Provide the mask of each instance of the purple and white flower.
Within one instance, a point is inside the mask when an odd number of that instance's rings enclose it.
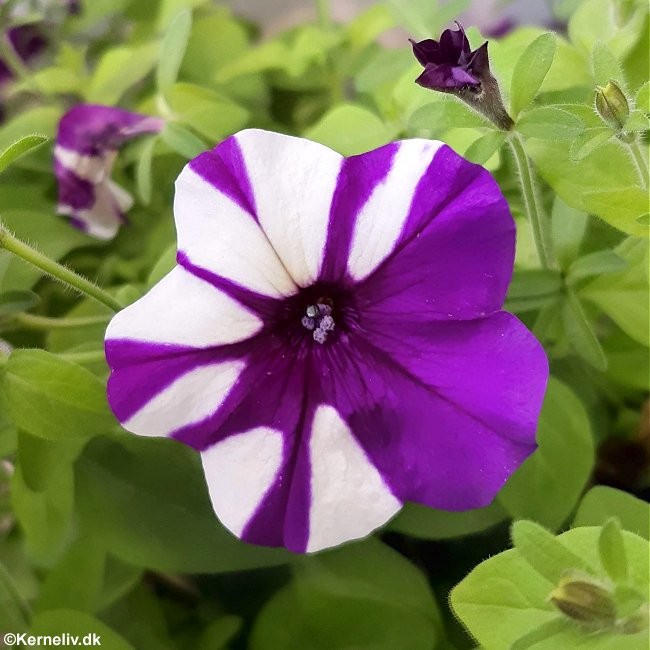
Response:
[[[118,150],[125,142],[142,134],[159,132],[164,124],[162,119],[138,114],[113,107],[83,104],[73,107],[62,118],[59,125],[54,153],[56,175],[59,188],[59,198],[58,213],[70,216],[73,225],[100,239],[109,239],[115,236],[121,224],[125,221],[124,215],[134,201],[128,192],[111,180],[110,175]]]
[[[505,200],[490,174],[439,142],[416,139],[397,142],[348,159],[315,142],[259,130],[244,130],[191,161],[177,178],[174,210],[178,237],[178,265],[145,296],[113,317],[106,334],[106,356],[112,372],[107,389],[111,408],[127,430],[143,436],[168,436],[198,449],[216,516],[232,533],[249,542],[311,552],[365,536],[392,517],[407,500],[450,511],[488,505],[509,476],[535,448],[535,431],[548,373],[546,356],[538,342],[515,317],[501,310],[513,267],[515,227]]]

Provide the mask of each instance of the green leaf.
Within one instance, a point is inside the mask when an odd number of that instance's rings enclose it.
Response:
[[[621,79],[622,75],[621,67],[616,57],[607,45],[601,41],[596,41],[593,47],[592,54],[592,65],[595,84],[604,86],[611,80],[616,80]]]
[[[516,641],[540,627],[558,619],[559,613],[548,600],[553,584],[530,566],[516,548],[493,556],[479,565],[451,592],[450,601],[453,611],[485,650],[512,648]],[[647,640],[646,631],[633,635],[622,634],[616,629],[606,630],[594,635],[591,629],[576,625],[567,625],[563,631],[549,630],[554,636],[531,647],[537,650],[555,650],[581,647],[599,650],[639,650]],[[574,528],[552,540],[559,545],[559,554],[568,560],[556,562],[554,551],[550,563],[560,566],[574,562],[577,558],[583,566],[599,567],[598,542],[600,527]],[[629,566],[635,568],[630,573],[632,587],[647,594],[648,556],[648,542],[624,530],[623,537]],[[537,558],[546,574],[546,561],[543,556]],[[537,556],[539,548],[526,549]],[[555,577],[558,571],[551,571],[548,577]],[[528,527],[535,526],[529,522],[522,522]]]
[[[0,386],[0,403],[18,427],[38,437],[53,440],[76,438],[86,438],[111,430],[115,425],[115,420],[108,408],[104,385],[94,375],[75,363],[62,359],[43,350],[24,350],[14,350],[5,367]]]
[[[355,155],[376,148],[389,142],[398,133],[387,125],[374,113],[365,108],[352,104],[341,104],[328,111],[317,123],[302,135],[307,138],[328,146],[341,154],[346,156]]]
[[[638,183],[638,172],[626,151],[613,140],[603,143],[587,156],[579,160],[572,159],[566,143],[531,139],[526,141],[526,150],[540,174],[566,204],[583,212],[594,214],[618,229],[633,235],[647,235],[648,228],[637,221],[638,216],[647,212],[647,195],[643,204]],[[611,134],[606,128],[598,132],[611,139]],[[617,198],[620,193],[625,198]]]
[[[41,565],[50,566],[58,560],[71,536],[74,505],[74,483],[73,464],[80,452],[84,441],[70,440],[53,442],[19,431],[18,460],[11,484],[11,502],[14,513],[23,533],[30,556]]]
[[[431,508],[413,503],[406,503],[395,519],[390,522],[388,528],[409,536],[425,539],[448,539],[470,535],[481,532],[506,519],[509,513],[495,500],[490,506],[461,512],[450,512]]]
[[[377,4],[371,6],[351,20],[345,27],[347,38],[351,45],[358,48],[362,48],[374,43],[381,34],[395,26],[395,21],[388,6]]]
[[[506,308],[511,311],[520,312],[536,310],[558,299],[563,285],[562,278],[558,272],[545,269],[516,269],[514,273],[508,290]]]
[[[635,100],[635,107],[640,110],[644,111],[646,113],[650,113],[650,81],[647,81],[641,86],[637,92]]]
[[[97,438],[88,445],[77,462],[77,497],[79,514],[87,530],[102,539],[113,555],[127,563],[154,570],[187,573],[217,573],[276,565],[286,562],[289,556],[285,551],[248,545],[238,540],[221,526],[213,512],[208,496],[198,455],[183,444],[170,440],[119,436],[114,438]]]
[[[615,8],[610,0],[583,0],[569,20],[568,29],[570,40],[585,52],[590,53],[596,43],[600,42],[607,45],[615,57],[622,59],[634,46],[643,28],[647,12],[636,10],[630,20],[623,24],[616,21],[614,15]]]
[[[195,650],[227,650],[230,643],[241,630],[243,622],[240,617],[229,615],[225,615],[213,622],[203,629],[201,636]]]
[[[170,107],[179,120],[198,134],[215,143],[244,127],[248,121],[250,116],[249,111],[216,92],[193,84],[177,83],[167,90],[167,100]]]
[[[195,135],[191,131],[177,123],[171,122],[167,122],[160,133],[160,137],[170,148],[189,160],[195,157],[207,149],[206,144]]]
[[[294,581],[275,595],[265,606],[254,625],[250,641],[250,650],[330,650],[334,648],[372,648],[378,650],[416,650],[435,647],[439,636],[439,613],[423,575],[403,557],[374,539],[314,556],[299,559]]]
[[[80,645],[91,646],[96,638],[100,639],[101,647],[110,650],[136,650],[126,640],[98,619],[86,613],[70,609],[53,609],[37,614],[32,623],[29,633],[36,636],[59,636],[63,634],[68,634],[78,638]]]
[[[583,558],[574,553],[549,531],[532,521],[522,520],[513,523],[511,534],[514,547],[523,559],[541,576],[554,586],[567,571],[576,570],[586,570],[590,568]]]
[[[617,272],[622,270],[628,265],[627,261],[620,256],[614,251],[606,249],[585,255],[579,258],[572,263],[568,271],[567,280],[568,284],[574,284],[584,279],[592,276]]]
[[[596,526],[605,524],[611,517],[615,517],[620,521],[623,528],[636,534],[646,539],[650,539],[650,504],[626,492],[606,486],[596,486],[591,488],[582,499],[573,522],[573,527],[584,526]]]
[[[34,134],[25,136],[15,142],[0,153],[0,173],[6,169],[11,163],[46,142],[48,137]]]
[[[643,110],[632,110],[623,127],[626,132],[644,132],[650,129],[650,118]]]
[[[24,290],[12,290],[0,292],[0,319],[8,316],[27,311],[40,304],[40,296],[32,291]]]
[[[567,289],[566,297],[562,305],[562,321],[569,340],[576,353],[597,370],[604,372],[607,368],[607,359],[595,333],[590,323],[579,299],[572,289]]]
[[[158,140],[154,137],[145,140],[142,146],[140,155],[136,169],[136,177],[138,192],[140,199],[144,205],[149,205],[151,201],[152,185],[152,168],[154,152]]]
[[[408,128],[412,131],[427,130],[439,133],[451,128],[475,128],[485,126],[489,126],[484,118],[473,111],[461,102],[453,100],[444,100],[427,104],[418,109],[410,118]]]
[[[614,583],[622,583],[626,581],[628,568],[624,544],[620,525],[617,519],[611,518],[606,522],[601,531],[598,543],[600,562],[607,574]]]
[[[588,216],[583,212],[569,206],[556,196],[552,210],[552,237],[556,256],[562,269],[567,270],[572,262],[578,257],[588,222]]]
[[[516,125],[516,129],[526,137],[554,140],[569,140],[574,138],[584,130],[585,126],[581,119],[568,111],[552,106],[544,106],[531,109],[522,114]]]
[[[551,529],[558,529],[573,511],[592,473],[595,455],[589,419],[582,403],[570,389],[555,378],[551,377],[548,386],[539,421],[537,436],[538,448],[511,477],[497,497],[498,502],[515,518],[531,518]]]
[[[506,138],[505,133],[498,131],[490,131],[474,142],[465,152],[465,157],[474,163],[483,165],[499,150],[504,143]]]
[[[592,127],[585,130],[579,134],[571,145],[570,154],[571,159],[575,161],[580,161],[590,155],[612,138],[613,133],[610,127]]]
[[[62,559],[47,576],[38,599],[37,607],[38,611],[60,608],[68,608],[91,613],[98,607],[106,562],[106,550],[94,540],[87,538],[80,538],[71,545]]]
[[[183,59],[190,35],[192,24],[192,15],[190,10],[180,12],[171,22],[163,37],[160,49],[156,78],[158,91],[163,94],[176,82]]]
[[[102,56],[86,90],[85,98],[87,102],[111,105],[116,104],[125,92],[139,82],[151,72],[159,59],[159,47],[157,43],[148,43],[134,47],[120,46],[107,50]]]
[[[620,271],[597,277],[580,289],[580,296],[601,308],[625,332],[635,340],[646,346],[650,346],[650,331],[648,302],[649,246],[647,241],[630,238],[619,245],[615,250],[618,255],[627,261],[627,267]]]
[[[549,32],[539,36],[526,48],[518,60],[513,72],[510,91],[512,112],[516,116],[534,100],[553,62],[557,45],[555,35]]]

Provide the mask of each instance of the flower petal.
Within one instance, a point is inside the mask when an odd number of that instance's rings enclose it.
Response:
[[[388,256],[394,249],[401,235],[411,210],[411,206],[417,189],[430,166],[435,155],[442,143],[435,141],[415,139],[401,142],[396,145],[387,145],[373,152],[356,157],[361,160],[367,157],[373,160],[373,164],[369,165],[369,170],[374,170],[378,163],[377,159],[382,155],[390,157],[388,173],[375,187],[358,213],[350,248],[348,264],[348,271],[354,280],[359,281],[369,276]],[[365,178],[358,180],[362,184]]]
[[[235,137],[240,147],[255,201],[256,216],[263,230],[295,283],[300,286],[307,286],[317,278],[321,264],[327,233],[332,201],[343,160],[341,156],[325,146],[303,139],[260,130],[251,129],[240,132]]]
[[[311,488],[311,504],[309,522],[309,536],[306,551],[313,552],[366,536],[378,527],[385,524],[403,505],[394,495],[352,434],[349,427],[334,407],[327,405],[320,405],[314,415],[310,440]]]
[[[276,297],[293,294],[296,290],[296,286],[255,218],[249,201],[248,180],[237,142],[234,138],[229,138],[214,149],[195,158],[184,168],[177,180],[174,204],[179,254],[192,264],[253,291]]]
[[[389,332],[404,323],[442,319],[468,319],[480,317],[499,310],[503,303],[513,268],[515,239],[515,226],[507,204],[496,183],[486,170],[465,160],[446,146],[442,146],[424,172],[418,176],[418,183],[411,194],[408,212],[395,236],[391,251],[369,277],[354,290],[359,309],[368,321],[383,322]],[[365,234],[366,242],[372,242],[372,234]],[[363,248],[363,238],[359,239],[359,248]]]
[[[283,461],[283,433],[267,426],[253,429],[231,436],[202,452],[201,457],[211,500],[216,513],[223,524],[236,535],[241,537],[247,524],[253,517],[257,509],[276,479]]]
[[[202,450],[206,479],[216,514],[231,531],[246,541],[273,546],[284,546],[297,552],[314,551],[367,535],[394,515],[402,504],[393,494],[334,408],[319,401],[321,377],[311,374],[309,362],[286,355],[284,359],[268,351],[268,345],[261,344],[255,360],[251,357],[237,384],[212,418],[177,432],[176,438]]]
[[[58,146],[89,156],[101,156],[108,150],[116,149],[128,140],[143,133],[152,133],[160,131],[164,124],[163,120],[114,107],[89,104],[81,104],[73,107],[61,118],[58,129],[56,142]]]
[[[124,428],[138,435],[147,436],[170,436],[180,429],[204,420],[217,411],[238,379],[245,364],[239,361],[228,361],[199,367],[185,373],[150,400],[128,419],[122,422]]]
[[[326,386],[325,401],[335,407],[397,498],[448,510],[460,510],[487,505],[512,473],[535,448],[535,430],[548,375],[547,361],[541,346],[519,321],[505,312],[485,319],[461,323],[432,322],[428,328],[420,327],[388,334],[369,332],[336,351],[335,372]]]
[[[224,345],[245,340],[260,330],[263,324],[256,316],[231,298],[179,266],[177,266],[140,299],[120,312],[111,320],[106,333],[106,339],[124,339],[201,348]]]

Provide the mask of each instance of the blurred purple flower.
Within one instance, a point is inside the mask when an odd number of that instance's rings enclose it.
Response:
[[[54,153],[55,171],[59,187],[58,214],[70,215],[72,224],[98,238],[109,239],[114,237],[124,220],[124,213],[132,206],[132,197],[122,188],[111,180],[110,175],[118,150],[125,142],[142,134],[159,132],[165,122],[158,118],[138,114],[113,107],[81,104],[72,108],[60,120]]]
[[[549,371],[543,349],[522,323],[501,309],[514,265],[515,225],[507,204],[492,176],[439,142],[417,139],[396,142],[348,159],[317,143],[261,130],[245,130],[191,161],[177,179],[174,208],[178,239],[177,266],[144,296],[114,317],[106,332],[106,357],[112,372],[107,389],[111,407],[126,429],[139,435],[171,437],[199,450],[214,511],[225,526],[245,541],[309,553],[367,535],[392,517],[407,500],[450,511],[487,506],[512,473],[535,448],[535,431]]]
[[[13,48],[16,54],[23,62],[28,63],[44,51],[47,42],[39,28],[32,24],[27,24],[11,28],[5,32],[4,37],[8,40],[8,44]],[[0,58],[0,86],[11,80],[14,77],[12,71],[4,61]]]

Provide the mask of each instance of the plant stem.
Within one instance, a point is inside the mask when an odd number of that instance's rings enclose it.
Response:
[[[641,178],[641,184],[644,189],[648,189],[649,175],[648,165],[639,144],[639,139],[635,138],[632,142],[629,143],[629,148],[638,171]]]
[[[0,52],[7,66],[15,77],[21,81],[33,86],[33,82],[30,81],[30,72],[14,48],[6,32],[0,36]]]
[[[124,307],[116,299],[92,282],[68,268],[58,263],[20,240],[7,231],[4,227],[0,225],[0,246],[38,268],[47,274],[85,295],[92,298],[105,305],[115,312],[119,311]]]
[[[110,317],[108,316],[94,316],[74,318],[56,318],[26,313],[16,314],[12,321],[25,328],[37,330],[66,329],[80,328],[103,324],[106,324]]]
[[[0,562],[0,582],[4,587],[6,591],[10,596],[24,620],[26,625],[29,626],[31,622],[32,614],[30,607],[20,594],[12,577],[4,565]]]
[[[544,212],[536,187],[532,169],[520,138],[516,133],[508,140],[513,153],[518,172],[525,211],[531,226],[535,244],[540,263],[543,268],[553,268],[555,264],[550,233],[550,224]]]

